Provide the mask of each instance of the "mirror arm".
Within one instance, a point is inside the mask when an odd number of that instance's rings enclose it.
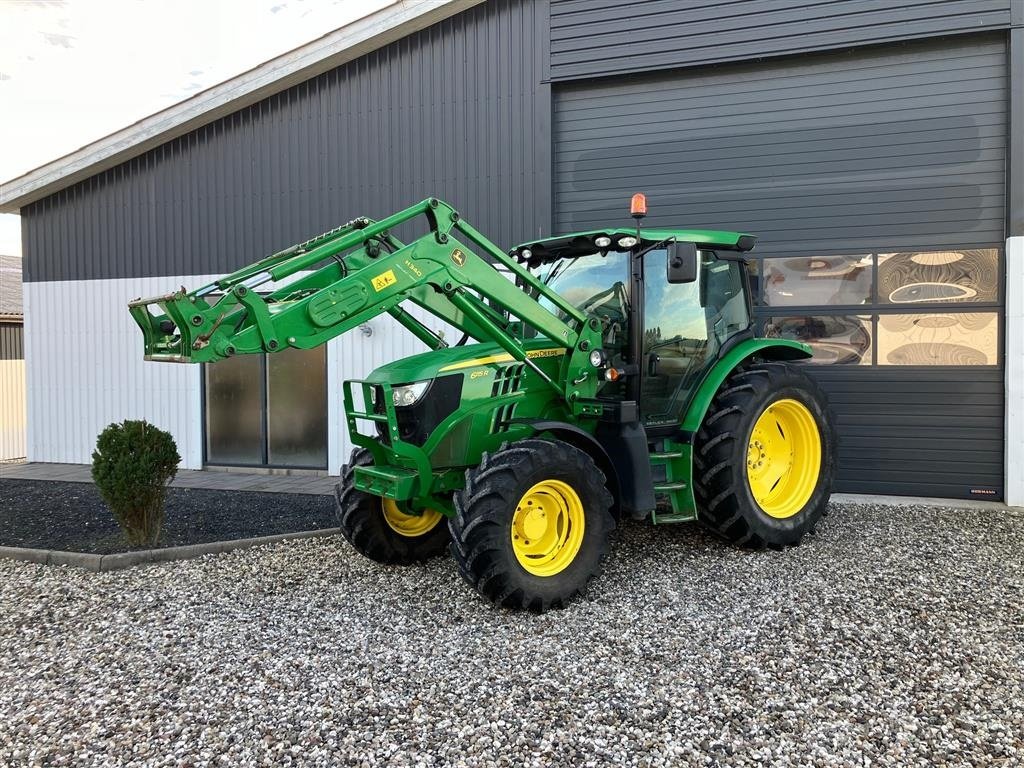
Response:
[[[721,252],[717,250],[713,250],[714,255],[717,260],[726,261],[732,261],[746,264],[750,263],[751,259],[746,253],[734,251],[727,251]],[[648,253],[678,240],[674,235],[659,242],[652,244],[636,253],[636,258],[641,258]],[[697,249],[705,251],[708,249]]]
[[[635,254],[635,258],[641,258],[648,253],[661,247],[677,241],[678,240],[674,235],[659,242],[653,244],[643,249]]]

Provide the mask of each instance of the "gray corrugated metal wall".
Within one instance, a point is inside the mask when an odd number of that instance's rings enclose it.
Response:
[[[840,471],[836,489],[843,492],[930,496],[945,498],[1002,498],[1004,393],[1001,367],[926,368],[900,367],[818,366],[812,372],[825,389],[837,419],[840,436]],[[978,488],[995,490],[991,497],[980,497],[969,492]]]
[[[867,250],[1003,244],[1005,220],[1004,189],[1006,126],[1005,40],[1000,36],[799,57],[772,65],[746,64],[675,74],[626,78],[560,87],[555,93],[555,232],[592,229],[623,218],[629,190],[642,189],[650,197],[649,225],[678,223],[728,229],[741,226],[759,235],[758,255],[849,253],[851,244]]]
[[[951,34],[970,33],[1009,27],[1012,4],[1020,0],[781,0],[647,0],[643,2],[620,2],[616,0],[551,0],[551,78],[555,81],[732,61]]]
[[[23,339],[23,327],[21,323],[16,323],[0,322],[0,360],[24,360]]]
[[[554,132],[556,231],[589,229],[616,221],[626,223],[629,194],[641,190],[649,195],[648,226],[678,224],[711,228],[742,229],[762,236],[755,253],[761,256],[847,254],[957,247],[1002,247],[1005,223],[1006,99],[1006,41],[1003,34],[822,54],[755,65],[748,64],[559,86],[555,89]],[[836,409],[842,444],[839,489],[967,498],[971,488],[1002,489],[1003,389],[1001,366],[954,367],[838,366],[814,368]],[[834,309],[849,314],[907,310],[891,307]],[[815,309],[775,309],[778,315],[814,315]]]
[[[433,194],[454,202],[468,220],[507,248],[515,241],[546,233],[550,217],[550,89],[542,83],[547,41],[547,2],[530,0],[484,4],[173,141],[134,160],[23,209],[26,281],[222,273],[362,214],[378,218]]]
[[[1024,1],[1014,5],[1014,26],[1008,34],[1010,88],[1008,90],[1008,105],[1011,142],[1008,148],[1010,153],[1008,168],[1008,236],[1024,236]]]

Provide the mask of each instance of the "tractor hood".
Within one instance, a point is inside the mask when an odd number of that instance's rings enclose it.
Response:
[[[397,360],[376,369],[364,379],[369,382],[397,385],[433,379],[451,373],[465,373],[471,375],[475,371],[492,371],[514,361],[512,356],[495,343],[477,343],[426,352]],[[523,342],[528,356],[543,367],[542,360],[560,358],[569,350],[546,339],[531,339]]]

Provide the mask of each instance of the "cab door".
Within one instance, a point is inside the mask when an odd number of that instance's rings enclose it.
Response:
[[[640,409],[643,422],[649,427],[678,424],[692,394],[717,359],[719,351],[728,338],[750,328],[750,313],[744,289],[742,265],[735,261],[718,259],[712,251],[702,251],[698,279],[690,283],[671,284],[667,282],[667,252],[659,249],[644,256],[644,316],[641,358],[641,394]]]

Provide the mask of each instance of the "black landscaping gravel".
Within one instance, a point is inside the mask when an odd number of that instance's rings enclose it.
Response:
[[[169,488],[166,499],[166,515],[159,547],[186,545],[330,528],[335,527],[332,496]],[[104,554],[130,551],[111,513],[93,484],[0,479],[0,546],[10,546]]]
[[[622,525],[603,573],[583,601],[539,617],[492,608],[464,584],[450,558],[404,568],[382,566],[357,555],[341,536],[302,540],[108,573],[0,560],[0,765],[24,766],[652,766],[914,766],[1019,766],[1024,764],[1024,517],[1012,511],[900,508],[866,505],[837,506],[800,548],[752,553],[727,546],[692,526]]]

